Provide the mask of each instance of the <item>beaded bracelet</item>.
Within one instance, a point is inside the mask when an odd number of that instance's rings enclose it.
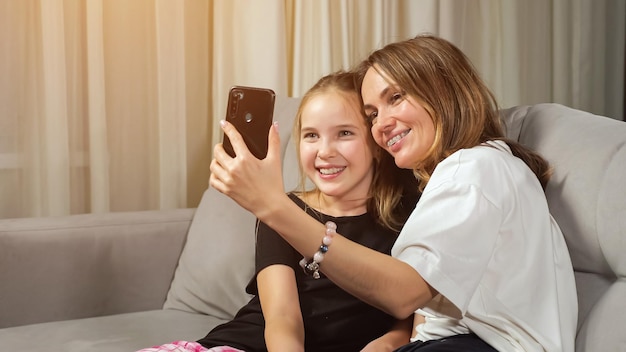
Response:
[[[312,275],[314,279],[319,279],[320,275],[319,271],[320,265],[324,258],[324,254],[328,251],[329,245],[331,244],[333,235],[336,234],[337,225],[331,221],[327,221],[325,224],[326,228],[325,235],[319,248],[317,252],[313,256],[309,262],[304,256],[299,263],[302,268],[307,275]]]

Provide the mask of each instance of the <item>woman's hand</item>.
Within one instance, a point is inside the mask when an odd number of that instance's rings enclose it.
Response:
[[[409,343],[412,332],[413,324],[413,315],[407,318],[396,322],[390,331],[378,338],[372,341],[359,352],[390,352],[400,347]]]
[[[284,196],[280,149],[280,140],[277,123],[274,123],[270,129],[268,137],[268,152],[266,158],[262,160],[257,159],[248,149],[243,139],[234,126],[226,121],[221,121],[220,124],[224,132],[230,140],[236,155],[234,159],[225,152],[221,143],[217,144],[214,149],[214,156],[210,166],[211,173],[209,183],[213,187],[220,192],[225,194],[258,217],[261,211],[269,209],[272,204],[273,197],[279,195]]]

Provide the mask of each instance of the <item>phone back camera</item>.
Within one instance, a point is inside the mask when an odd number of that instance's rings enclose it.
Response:
[[[238,89],[233,89],[231,93],[234,99],[235,100],[239,100],[243,99],[244,95],[244,93],[243,91]]]
[[[230,112],[229,112],[232,118],[234,118],[237,116],[237,112],[239,108],[239,101],[243,99],[244,95],[244,91],[237,89],[233,89],[231,92],[231,97],[233,98],[231,101]]]

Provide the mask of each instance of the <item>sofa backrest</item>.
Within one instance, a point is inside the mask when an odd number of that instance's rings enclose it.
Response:
[[[245,287],[253,275],[254,271],[255,217],[226,196],[212,188],[208,188],[203,195],[190,226],[185,246],[182,252],[164,305],[164,309],[174,309],[211,315],[226,320],[231,319],[234,315],[251,297],[245,291]],[[277,96],[273,118],[278,121],[281,140],[281,149],[284,161],[285,189],[290,190],[297,184],[298,178],[297,160],[295,154],[294,145],[290,142],[293,123],[300,99],[290,98]]]
[[[579,304],[579,315],[576,351],[617,351],[626,349],[626,239],[626,122],[595,115],[556,104],[539,104],[531,106],[519,106],[503,111],[503,117],[508,126],[508,136],[537,151],[548,160],[553,168],[553,176],[547,186],[546,193],[551,212],[563,231],[575,270]]]

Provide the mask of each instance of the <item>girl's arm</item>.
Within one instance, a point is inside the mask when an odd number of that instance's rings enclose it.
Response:
[[[372,341],[361,350],[361,352],[390,352],[410,342],[411,332],[413,325],[413,317],[411,316],[405,319],[396,321],[393,327],[384,335]]]
[[[257,283],[262,310],[265,321],[265,334],[266,348],[270,351],[304,352],[304,329],[295,277],[293,269],[284,265],[272,265],[261,270],[257,276]]]
[[[211,163],[210,185],[231,198],[281,235],[288,243],[309,259],[318,250],[324,236],[325,227],[307,214],[288,198],[283,189],[279,138],[277,127],[273,125],[269,134],[269,149],[266,159],[257,160],[247,149],[240,135],[229,123],[223,123],[222,128],[233,144],[237,157],[232,159],[218,143],[214,150],[214,158]],[[333,240],[321,266],[323,272],[340,287],[364,301],[400,319],[410,317],[415,310],[430,301],[437,294],[411,266],[390,256],[365,247],[348,240],[338,234]]]

